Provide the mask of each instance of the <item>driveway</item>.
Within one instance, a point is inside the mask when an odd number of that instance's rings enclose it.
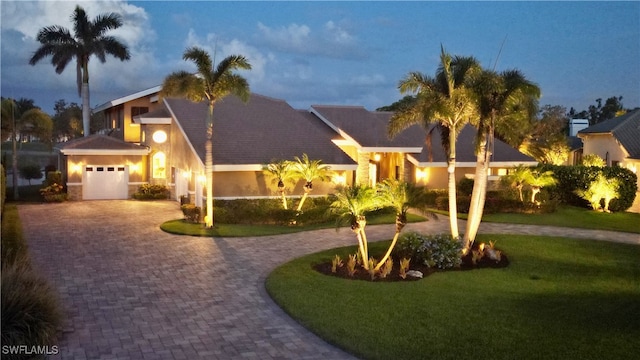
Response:
[[[353,359],[349,355],[323,341],[296,323],[274,304],[264,289],[264,280],[275,267],[295,257],[329,248],[355,244],[351,231],[329,229],[297,234],[248,238],[206,238],[170,235],[158,229],[162,222],[182,216],[176,202],[100,201],[85,201],[56,204],[19,205],[19,211],[35,267],[43,272],[57,290],[66,314],[66,321],[59,344],[60,354],[51,359]],[[640,244],[639,235],[516,225],[483,224],[482,232],[504,232],[583,237]],[[448,231],[448,220],[444,219],[411,225],[406,228],[435,233]],[[370,240],[389,238],[394,232],[394,225],[368,226]]]

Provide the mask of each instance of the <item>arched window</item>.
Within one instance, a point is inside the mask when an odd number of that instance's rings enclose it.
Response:
[[[153,178],[166,178],[166,157],[164,153],[162,152],[158,152],[153,155],[152,160],[152,168]]]

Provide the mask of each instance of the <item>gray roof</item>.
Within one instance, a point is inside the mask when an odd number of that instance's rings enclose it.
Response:
[[[615,139],[617,139],[629,154],[630,158],[636,159],[640,159],[640,108],[618,117],[604,121],[589,127],[578,132],[578,134],[612,134]]]
[[[265,164],[277,159],[292,159],[305,153],[312,159],[321,159],[325,164],[336,165],[357,165],[352,159],[331,141],[335,137],[335,133],[317,119],[310,121],[309,115],[294,109],[284,101],[255,94],[245,103],[235,96],[229,96],[217,102],[214,112],[213,151],[214,164],[227,165],[242,165]],[[167,98],[165,101],[203,162],[204,162],[205,124],[208,106],[206,102],[196,103],[183,99]]]
[[[392,139],[387,136],[387,125],[393,113],[391,112],[373,112],[359,106],[337,106],[313,105],[310,110],[317,113],[326,121],[337,130],[345,133],[363,147],[394,148],[418,148],[423,146],[425,138],[425,132],[421,126],[415,125],[402,132]]]
[[[456,162],[476,162],[475,145],[476,129],[471,125],[467,124],[461,131],[458,136],[456,144]],[[446,163],[447,159],[442,145],[440,131],[436,128],[431,134],[431,147],[425,145],[422,151],[416,159],[422,164],[433,163]],[[536,162],[536,160],[522,153],[516,149],[496,138],[494,144],[491,161],[494,162]]]
[[[143,150],[147,150],[147,147],[127,142],[124,141],[115,137],[102,134],[94,134],[89,136],[77,138],[61,144],[56,148],[62,150],[112,150],[116,151]]]

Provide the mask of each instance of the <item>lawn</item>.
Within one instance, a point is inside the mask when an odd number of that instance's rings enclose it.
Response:
[[[482,235],[480,241],[497,240],[497,244],[509,257],[511,264],[508,268],[436,273],[420,281],[387,283],[347,280],[322,275],[311,269],[311,264],[331,259],[336,254],[346,255],[355,251],[354,247],[334,249],[296,259],[279,267],[271,273],[266,282],[267,291],[284,310],[306,327],[324,339],[361,358],[370,359],[630,359],[637,354],[640,335],[640,246],[552,237],[501,235]],[[372,244],[373,251],[382,251],[385,242]]]
[[[180,219],[164,222],[160,227],[163,231],[174,234],[183,235],[211,237],[236,237],[259,236],[267,236],[300,232],[335,227],[335,222],[329,222],[303,226],[260,225],[246,224],[223,224],[217,223],[213,229],[207,229],[201,224],[190,223]],[[367,218],[367,224],[390,224],[395,222],[395,215],[391,214],[380,214],[382,215],[372,216]],[[425,221],[424,217],[409,213],[408,222],[416,222]]]
[[[555,226],[617,231],[636,233],[640,233],[640,214],[627,212],[607,213],[569,206],[560,206],[556,212],[547,214],[524,214],[506,213],[488,214],[484,215],[482,221],[489,222]]]

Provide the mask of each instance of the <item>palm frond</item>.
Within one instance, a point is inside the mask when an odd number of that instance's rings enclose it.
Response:
[[[191,73],[184,71],[179,71],[171,74],[164,79],[160,93],[160,97],[183,97],[192,101],[197,102],[205,100],[205,96],[204,85],[202,79]]]

